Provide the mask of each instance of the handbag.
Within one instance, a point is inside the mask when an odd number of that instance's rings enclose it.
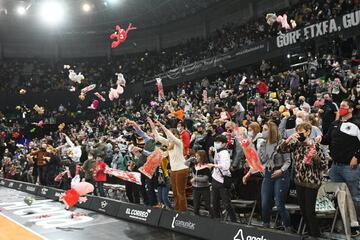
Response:
[[[232,180],[230,176],[224,176],[221,170],[219,168],[220,174],[222,175],[224,182],[223,180],[223,184],[224,188],[229,189],[231,188],[232,184]]]
[[[157,176],[158,184],[161,185],[166,185],[166,178],[161,168],[161,166],[158,171],[158,178]]]

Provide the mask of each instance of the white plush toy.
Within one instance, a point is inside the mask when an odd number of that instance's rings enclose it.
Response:
[[[117,85],[119,85],[125,87],[126,83],[126,81],[122,73],[116,73],[115,76],[116,74],[118,78],[117,81]]]
[[[77,74],[74,72],[75,71],[70,69],[69,72],[69,79],[74,82],[76,82],[80,84],[83,79],[84,81],[84,77],[81,73]]]

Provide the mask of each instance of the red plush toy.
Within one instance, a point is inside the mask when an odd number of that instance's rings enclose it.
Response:
[[[117,47],[127,39],[127,35],[129,31],[137,29],[135,28],[137,27],[133,27],[132,23],[130,23],[127,28],[126,30],[122,29],[119,25],[116,25],[116,32],[110,35],[110,39],[115,39],[112,43],[111,48],[115,48]]]
[[[69,189],[71,190],[66,191],[64,195],[60,198],[60,201],[63,201],[66,207],[66,209],[70,209],[71,208],[76,204],[78,203],[80,198],[80,194],[74,189]]]

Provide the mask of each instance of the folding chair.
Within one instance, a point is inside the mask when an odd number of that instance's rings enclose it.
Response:
[[[316,217],[320,219],[333,219],[332,222],[331,227],[330,234],[333,234],[335,227],[336,222],[339,214],[339,207],[336,207],[336,210],[323,212],[316,212]],[[305,222],[302,230],[302,234],[305,234],[306,224]]]
[[[235,212],[236,210],[247,209],[251,209],[251,211],[250,216],[249,216],[247,225],[250,225],[252,222],[253,217],[257,204],[257,200],[244,200],[239,199],[235,200],[231,200],[231,204],[233,205]],[[228,218],[228,214],[226,211],[224,218],[226,221]],[[241,219],[241,216],[239,212],[239,216]]]
[[[288,212],[293,215],[299,213],[300,213],[300,206],[296,204],[292,204],[290,202],[289,204],[285,204],[285,207]],[[276,212],[275,223],[275,227],[277,226],[277,222],[279,218],[279,215],[277,211],[277,207],[275,205],[272,210],[275,212]],[[303,217],[304,216],[301,216],[299,225],[297,231],[298,235],[301,231],[301,228],[304,220]]]

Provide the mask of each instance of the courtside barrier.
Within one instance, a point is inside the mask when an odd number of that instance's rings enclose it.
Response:
[[[186,213],[181,213],[140,205],[123,202],[111,199],[88,195],[86,202],[78,204],[75,206],[97,212],[121,219],[132,221],[181,233],[194,237],[209,240],[279,240],[283,239],[290,240],[300,240],[304,238],[299,235],[285,233],[285,232],[233,223],[222,222],[205,217],[196,216]],[[40,196],[58,201],[60,194],[64,192],[63,190],[22,182],[0,178],[0,186],[2,186],[18,190]]]

